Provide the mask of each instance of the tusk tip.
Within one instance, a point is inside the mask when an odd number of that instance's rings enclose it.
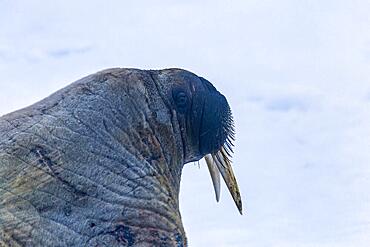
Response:
[[[243,216],[243,211],[241,205],[239,208],[238,206],[238,210],[241,216],[242,214]]]
[[[235,201],[235,203],[237,207],[240,214],[241,215],[243,215],[242,202],[241,200],[237,200],[239,201]]]

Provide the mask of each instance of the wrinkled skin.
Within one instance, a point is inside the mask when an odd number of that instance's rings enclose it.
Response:
[[[184,164],[201,159],[205,155],[218,150],[228,137],[222,121],[229,115],[227,101],[208,81],[184,70],[176,69],[149,71],[116,68],[103,71],[84,78],[55,93],[47,98],[27,108],[11,113],[0,118],[0,246],[188,246],[181,220],[179,209],[179,195],[181,172]]]

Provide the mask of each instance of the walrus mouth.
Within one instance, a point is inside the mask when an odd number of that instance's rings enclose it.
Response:
[[[216,201],[218,202],[220,197],[220,186],[221,188],[220,179],[220,172],[236,205],[238,209],[240,214],[242,214],[242,203],[239,188],[231,166],[231,159],[233,151],[233,141],[235,141],[235,135],[234,126],[231,114],[230,114],[227,120],[226,124],[224,128],[225,132],[228,133],[227,137],[224,143],[218,151],[205,155],[205,160],[207,164],[210,173],[214,188],[216,197]]]

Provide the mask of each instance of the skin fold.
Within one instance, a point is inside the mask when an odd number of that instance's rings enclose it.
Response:
[[[41,101],[21,110],[0,117],[0,246],[188,246],[179,211],[179,193],[182,168],[186,163],[199,160],[209,154],[216,158],[211,165],[216,177],[219,165],[223,176],[223,160],[217,161],[217,154],[232,137],[231,112],[226,100],[208,81],[182,69],[146,70],[114,68],[102,71],[78,80]],[[241,211],[239,190],[232,195]]]

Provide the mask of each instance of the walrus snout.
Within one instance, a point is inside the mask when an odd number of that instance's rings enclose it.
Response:
[[[225,97],[214,88],[209,82],[202,78],[202,82],[206,83],[206,89],[205,93],[201,119],[200,131],[199,136],[199,149],[202,156],[210,153],[214,153],[218,151],[226,143],[232,144],[231,143],[233,137],[233,121],[231,111],[228,103]]]
[[[242,202],[238,186],[231,165],[231,155],[233,152],[232,148],[234,139],[235,139],[233,118],[230,107],[226,99],[210,82],[205,79],[200,77],[200,79],[205,89],[203,97],[203,105],[200,123],[199,146],[199,151],[202,156],[204,156],[211,176],[216,196],[216,200],[219,201],[220,195],[220,172],[241,215],[242,213]]]

